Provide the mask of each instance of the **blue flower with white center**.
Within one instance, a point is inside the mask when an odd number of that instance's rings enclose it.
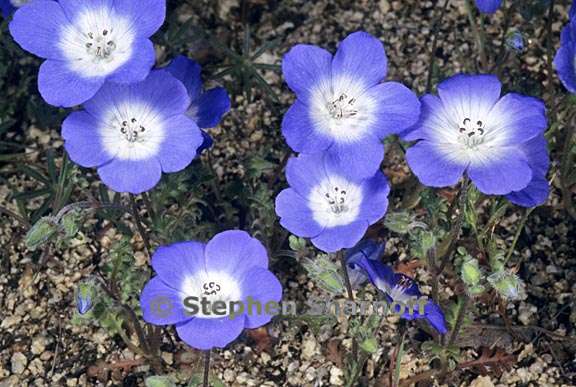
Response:
[[[257,239],[250,237],[245,231],[231,230],[216,234],[207,244],[193,241],[176,243],[158,248],[154,254],[151,263],[157,275],[146,284],[140,296],[140,302],[144,320],[155,325],[175,325],[178,336],[190,346],[199,349],[223,348],[238,337],[245,328],[251,329],[266,325],[273,317],[266,305],[271,302],[278,306],[282,296],[282,285],[268,268],[268,255],[264,246]],[[230,303],[243,303],[242,310]],[[260,309],[256,306],[249,307],[251,302],[260,304]],[[217,307],[217,302],[224,303],[224,308]],[[206,303],[206,307],[199,308],[197,304]]]
[[[166,68],[174,77],[182,82],[187,89],[191,102],[190,106],[186,114],[197,123],[198,126],[202,129],[212,128],[218,125],[222,118],[230,109],[230,99],[226,91],[223,87],[218,87],[204,91],[202,86],[201,71],[201,66],[196,62],[184,56],[180,55],[175,58]],[[213,141],[209,134],[203,130],[204,141],[198,152],[211,147]]]
[[[143,81],[131,84],[120,84],[106,83],[95,96],[83,105],[85,110],[71,113],[63,122],[62,135],[65,140],[65,148],[72,160],[83,167],[96,167],[101,179],[108,187],[117,192],[141,193],[151,189],[159,182],[162,172],[168,173],[177,172],[188,166],[195,157],[203,139],[201,132],[195,122],[185,115],[191,103],[184,85],[165,70],[155,70]]]
[[[383,139],[390,134],[398,133],[414,124],[419,117],[420,105],[415,94],[403,85],[395,82],[383,82],[387,73],[387,59],[383,45],[379,40],[364,32],[355,32],[343,40],[334,56],[324,49],[310,45],[296,45],[284,56],[282,68],[287,84],[297,96],[297,100],[283,117],[282,130],[288,144],[294,151],[308,154],[326,151],[335,162],[341,172],[351,176],[370,177],[378,170],[384,155]]]
[[[106,81],[117,83],[129,83],[142,81],[147,76],[155,61],[155,53],[153,45],[149,38],[160,28],[164,21],[166,10],[166,0],[144,0],[140,1],[128,0],[63,0],[57,1],[41,0],[31,2],[16,11],[9,27],[14,40],[24,49],[40,57],[47,59],[40,67],[38,78],[39,91],[46,102],[55,106],[69,107],[81,104],[94,96]]]
[[[382,218],[385,214],[388,204],[389,185],[385,176],[380,171],[368,178],[352,178],[344,175],[332,159],[322,154],[301,154],[296,158],[290,159],[287,164],[286,175],[290,188],[284,190],[276,197],[276,212],[280,219],[280,224],[290,232],[301,237],[309,238],[316,247],[326,252],[335,252],[343,248],[350,248],[362,239],[368,227]]]
[[[3,16],[3,17],[7,19],[9,17],[19,8],[31,1],[32,0],[0,0],[0,9]]]
[[[355,289],[368,280],[368,278],[364,271],[355,263],[363,258],[379,261],[384,254],[385,244],[376,242],[375,240],[367,239],[361,241],[352,248],[346,250],[345,257],[348,267],[349,278],[353,289]]]
[[[476,4],[479,10],[483,13],[490,14],[495,13],[500,6],[501,6],[502,0],[476,0]]]
[[[425,319],[441,334],[445,334],[447,331],[444,315],[440,307],[431,300],[427,300],[424,306],[424,313],[421,313],[420,306],[418,301],[423,297],[419,290],[418,286],[413,279],[401,273],[396,273],[388,266],[379,261],[362,257],[354,262],[354,265],[363,269],[373,285],[385,294],[387,301],[391,303],[397,302],[405,307],[404,312],[400,317],[408,320],[419,319]],[[400,306],[396,310],[398,313]]]
[[[571,93],[576,93],[576,7],[573,3],[570,13],[570,21],[561,31],[560,47],[557,52],[554,59],[554,66],[561,81],[565,88]]]
[[[541,100],[513,93],[501,96],[501,84],[495,75],[456,75],[438,85],[438,96],[426,95],[422,98],[422,114],[419,122],[403,137],[407,140],[420,140],[408,150],[406,156],[409,166],[423,184],[432,187],[443,187],[455,185],[465,172],[481,192],[490,195],[505,195],[521,192],[535,181],[544,178],[547,165],[542,164],[541,152],[537,158],[531,151],[531,141],[543,137],[547,124],[544,104]]]

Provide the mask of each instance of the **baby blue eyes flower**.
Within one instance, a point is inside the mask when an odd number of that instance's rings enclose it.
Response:
[[[343,248],[353,247],[364,235],[369,225],[374,224],[385,215],[388,204],[389,185],[385,176],[380,171],[368,178],[353,178],[345,176],[333,160],[321,154],[301,154],[296,158],[289,159],[286,170],[286,175],[290,188],[284,190],[276,197],[276,212],[283,227],[297,236],[309,238],[316,247],[326,252],[335,252]]]
[[[523,192],[535,190],[540,191],[534,197],[539,204],[547,198],[541,193],[548,165],[543,134],[547,126],[544,104],[538,99],[511,93],[501,96],[501,82],[493,75],[457,75],[442,82],[438,87],[439,96],[429,95],[422,96],[422,114],[419,122],[405,136],[406,140],[420,140],[408,150],[406,156],[409,166],[424,185],[435,187],[443,187],[455,185],[465,172],[481,192],[487,194],[516,196]]]
[[[222,118],[230,109],[230,100],[226,90],[222,87],[218,87],[204,91],[202,86],[201,71],[200,65],[196,62],[184,56],[180,55],[175,58],[166,68],[174,77],[182,82],[186,88],[191,99],[191,104],[186,113],[190,118],[194,120],[201,129],[216,127]],[[199,152],[210,147],[213,141],[206,131],[202,131],[205,140],[199,150]]]
[[[147,76],[155,61],[155,53],[153,45],[149,39],[160,27],[164,21],[166,10],[165,0],[89,0],[85,1],[71,0],[49,1],[43,0],[31,2],[16,11],[9,27],[14,40],[24,49],[40,57],[47,59],[40,67],[38,78],[39,91],[46,102],[55,106],[69,107],[83,103],[95,95],[102,87],[106,81],[117,83],[128,83],[141,81]]]
[[[423,297],[419,290],[418,286],[413,279],[401,273],[396,273],[388,266],[379,261],[362,257],[353,263],[355,267],[360,267],[366,274],[369,278],[371,283],[378,289],[384,293],[388,302],[392,303],[396,302],[407,307],[401,317],[408,320],[419,319],[425,319],[441,334],[447,333],[445,318],[441,308],[431,300],[426,300],[426,303],[422,302],[424,311],[421,313],[419,302]],[[412,310],[409,309],[412,304]]]
[[[495,13],[500,6],[501,6],[502,0],[476,0],[476,4],[480,12],[490,14]]]
[[[159,181],[163,172],[168,173],[180,171],[191,163],[203,141],[201,132],[195,122],[186,116],[186,112],[190,105],[190,99],[183,84],[164,70],[155,70],[143,81],[131,84],[122,84],[106,83],[95,96],[83,105],[85,110],[71,113],[63,122],[62,133],[65,143],[65,148],[72,160],[83,167],[96,168],[101,179],[108,187],[117,192],[128,192],[136,194],[152,189]]]
[[[383,82],[387,73],[387,59],[382,42],[365,32],[355,32],[343,40],[334,56],[324,49],[310,45],[296,45],[284,56],[282,68],[287,84],[297,96],[297,100],[283,117],[282,130],[288,144],[294,151],[308,154],[326,151],[334,161],[341,172],[350,176],[371,177],[378,169],[385,153],[381,140],[392,133],[398,133],[414,124],[418,120],[420,104],[414,93],[404,86],[395,82]]]
[[[270,302],[277,303],[282,299],[282,288],[280,282],[268,269],[268,258],[266,250],[260,242],[242,231],[225,231],[215,236],[206,244],[198,242],[183,242],[161,247],[153,255],[151,263],[157,275],[150,280],[143,289],[140,300],[144,320],[155,325],[175,325],[179,337],[190,346],[199,349],[223,348],[238,337],[245,328],[251,329],[259,327],[269,322],[272,316],[266,313],[265,305]],[[222,301],[228,306],[232,302],[242,302],[246,307],[244,311],[240,311],[239,307],[227,308],[223,311],[216,310],[216,301]],[[214,306],[194,311],[191,306],[191,302],[197,303],[192,299],[204,300]],[[260,311],[255,306],[250,314],[248,308],[248,298],[263,305]]]
[[[555,56],[554,61],[554,65],[560,79],[565,88],[571,93],[576,93],[576,69],[575,65],[576,51],[576,7],[574,4],[570,11],[570,21],[561,31],[560,47]]]

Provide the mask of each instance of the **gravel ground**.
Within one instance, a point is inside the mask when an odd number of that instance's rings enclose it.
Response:
[[[73,248],[55,252],[44,267],[38,264],[38,256],[26,250],[21,240],[27,229],[17,222],[2,216],[0,240],[0,387],[23,386],[139,386],[152,371],[119,340],[96,326],[72,325],[74,289],[79,280],[93,274],[104,259],[112,242],[120,237],[112,227],[98,234],[83,231],[73,242]],[[456,344],[472,349],[495,343],[518,358],[505,369],[484,376],[474,367],[452,372],[443,385],[480,386],[576,386],[576,349],[574,325],[576,318],[576,226],[559,206],[559,191],[553,191],[548,203],[532,213],[512,261],[527,284],[526,299],[505,306],[513,328],[506,332],[498,312],[480,300],[476,303],[477,319]],[[384,40],[389,58],[389,78],[402,82],[421,93],[425,91],[431,45],[430,28],[437,2],[412,0],[348,1],[274,1],[254,0],[244,16],[250,23],[256,46],[279,37],[281,43],[260,58],[261,63],[278,64],[283,53],[296,43],[305,42],[335,49],[337,42],[352,31],[363,29]],[[346,320],[316,330],[290,319],[278,319],[269,326],[269,343],[258,338],[261,331],[247,335],[214,357],[213,374],[229,386],[342,386],[342,348],[352,345],[344,334]],[[242,160],[255,152],[278,164],[286,151],[279,129],[281,117],[258,92],[253,101],[236,95],[231,112],[219,127],[211,130],[216,142],[211,161],[222,182],[246,176]],[[362,383],[377,386],[387,386],[388,361],[395,350],[399,329],[406,330],[408,339],[400,373],[403,380],[431,369],[420,345],[428,337],[414,324],[401,324],[390,316],[378,333],[382,347],[368,362]],[[469,70],[477,57],[462,0],[453,0],[445,13],[440,27],[436,64],[443,74]],[[237,36],[242,36],[242,6],[235,0],[205,1],[174,2],[174,12],[182,23],[191,17],[208,28],[212,36],[228,45],[238,44]],[[515,79],[509,84],[547,87],[546,54],[542,46],[544,22],[538,19],[527,22],[517,15],[511,24],[529,37],[525,53],[508,59],[501,77]],[[168,366],[166,371],[182,382],[201,369],[201,356],[179,343],[171,327],[162,345],[162,356]],[[323,295],[294,260],[273,263],[285,288],[285,299],[302,300]],[[58,126],[48,131],[31,127],[18,140],[30,146],[29,161],[43,163],[42,153],[33,153],[37,147],[62,149]],[[392,263],[411,261],[403,242],[385,233],[379,235],[388,240],[386,258]],[[191,44],[190,55],[209,65],[223,60],[202,39]],[[510,209],[495,231],[508,243],[514,236],[521,213]],[[34,188],[34,183],[8,165],[0,166],[3,178],[19,191]],[[278,74],[270,70],[263,74],[281,100],[278,107],[286,107],[293,100]],[[487,21],[489,37],[499,46],[504,15],[501,11]],[[406,166],[392,157],[386,169],[394,184],[402,184]],[[566,4],[556,6],[556,21],[552,26],[557,47],[560,29],[567,18]],[[149,263],[141,239],[133,237],[137,265],[145,268]],[[0,205],[16,210],[8,184],[0,185]],[[452,282],[443,277],[441,297],[446,302],[452,295]],[[463,353],[463,361],[479,358],[480,350],[469,349]],[[158,48],[159,62],[169,60],[169,49]],[[415,269],[417,277],[425,283],[430,279],[423,269]],[[418,382],[425,387],[439,382],[429,379]],[[552,90],[563,92],[555,80]],[[28,207],[38,205],[33,199]]]

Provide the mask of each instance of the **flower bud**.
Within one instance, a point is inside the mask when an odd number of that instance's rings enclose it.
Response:
[[[91,310],[94,304],[94,300],[96,292],[94,288],[94,283],[87,281],[79,284],[79,285],[76,291],[76,307],[79,314],[83,316]]]
[[[378,342],[375,337],[370,337],[363,340],[360,344],[360,348],[366,352],[370,354],[377,352],[378,348]]]
[[[82,218],[82,213],[78,210],[71,210],[64,215],[60,220],[60,224],[64,233],[64,237],[70,239],[75,237],[78,232],[80,228],[80,221]]]
[[[43,246],[49,241],[58,233],[59,227],[54,221],[52,217],[43,217],[37,221],[27,233],[25,239],[25,243],[28,249],[32,251],[37,249]]]
[[[405,234],[409,232],[413,229],[419,227],[424,229],[428,226],[422,222],[416,221],[414,216],[406,211],[400,211],[398,212],[390,213],[386,215],[384,222],[385,226],[392,231],[401,234]]]
[[[502,296],[507,299],[511,300],[515,300],[520,299],[524,291],[524,285],[522,281],[514,274],[507,270],[504,270],[499,272],[494,273],[488,277],[488,281],[497,292]]]
[[[478,260],[470,257],[468,257],[469,259],[465,261],[462,265],[461,270],[461,277],[465,284],[469,287],[473,287],[478,285],[482,279],[482,272],[479,267]]]
[[[518,31],[512,31],[507,35],[506,40],[506,46],[510,49],[514,51],[519,54],[523,52],[525,48],[525,40],[523,34]]]

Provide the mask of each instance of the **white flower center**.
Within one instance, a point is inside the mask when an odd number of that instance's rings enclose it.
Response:
[[[359,213],[362,200],[362,191],[360,187],[338,176],[331,176],[323,181],[311,190],[308,200],[308,204],[313,213],[314,220],[319,224],[325,227],[332,227],[350,224],[355,221]]]
[[[484,123],[480,120],[474,122],[469,118],[465,118],[462,122],[458,129],[459,134],[458,139],[459,142],[464,145],[468,148],[473,149],[484,142],[484,136],[486,132],[484,127]]]
[[[199,312],[194,316],[205,318],[220,318],[230,314],[229,306],[230,302],[242,301],[242,293],[239,284],[234,277],[225,272],[207,272],[202,270],[186,278],[181,287],[182,302],[184,303],[186,298],[191,297],[196,297],[199,301],[194,301],[199,307]],[[218,315],[213,313],[213,304],[218,301],[224,302],[226,308],[224,312],[218,311]],[[204,311],[201,305],[202,299],[207,303]]]
[[[157,154],[164,139],[166,134],[166,130],[161,116],[144,103],[126,102],[112,106],[109,110],[101,119],[100,135],[103,146],[110,156],[123,160],[138,160],[149,159]]]
[[[59,40],[59,46],[67,60],[71,70],[86,78],[108,76],[129,60],[132,55],[132,45],[136,36],[129,20],[116,14],[112,9],[105,8],[86,10],[80,14],[73,24],[62,27]]]
[[[319,82],[311,93],[309,104],[309,113],[315,129],[339,142],[349,143],[364,137],[371,128],[375,120],[376,101],[367,94],[363,84],[353,79],[340,77]]]

